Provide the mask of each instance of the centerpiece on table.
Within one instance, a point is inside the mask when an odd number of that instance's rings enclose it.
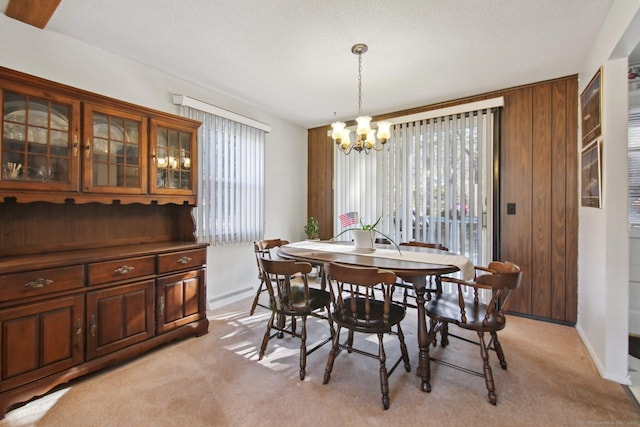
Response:
[[[387,235],[376,228],[381,220],[381,216],[374,224],[366,224],[359,220],[357,213],[351,212],[346,214],[340,215],[340,221],[343,226],[356,225],[344,230],[332,238],[333,240],[347,232],[351,231],[353,235],[356,252],[371,252],[375,251],[374,243],[376,234],[378,234],[383,237],[396,247],[399,253],[401,253],[400,249],[396,242]]]

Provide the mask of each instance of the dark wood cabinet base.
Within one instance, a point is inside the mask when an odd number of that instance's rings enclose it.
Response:
[[[47,393],[57,386],[96,371],[125,362],[161,345],[190,336],[201,336],[208,333],[209,320],[205,318],[198,321],[180,327],[164,334],[93,360],[81,364],[41,379],[4,392],[0,393],[0,419],[4,418],[7,412],[15,405],[43,395]]]

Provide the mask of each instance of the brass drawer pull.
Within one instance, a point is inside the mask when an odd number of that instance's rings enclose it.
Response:
[[[41,288],[47,285],[54,283],[54,281],[49,279],[37,278],[39,279],[32,280],[24,284],[24,286],[33,289]]]
[[[128,273],[135,269],[134,267],[125,265],[120,267],[119,267],[114,270],[114,273],[123,275]]]
[[[191,260],[192,262],[192,258],[185,256],[184,256],[180,258],[176,261],[180,264],[188,264]]]

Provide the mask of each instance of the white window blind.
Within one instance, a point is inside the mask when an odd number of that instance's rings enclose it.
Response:
[[[252,126],[183,105],[182,110],[184,116],[203,122],[198,133],[198,189],[198,205],[196,209],[196,232],[198,240],[215,245],[249,242],[261,239],[264,233],[264,155],[265,131]]]
[[[628,219],[630,224],[635,225],[640,225],[640,111],[629,114],[628,148]]]

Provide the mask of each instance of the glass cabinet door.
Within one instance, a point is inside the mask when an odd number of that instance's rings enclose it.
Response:
[[[25,189],[78,190],[78,159],[79,155],[78,132],[80,103],[70,98],[41,93],[34,89],[14,88],[8,81],[1,86],[2,120],[2,147],[0,153],[1,172],[0,177],[0,185],[4,188]]]
[[[151,193],[184,194],[195,194],[195,172],[196,160],[195,156],[196,130],[188,127],[183,127],[163,121],[152,119],[151,123],[152,155],[150,173],[150,185]]]
[[[146,166],[147,124],[147,119],[141,116],[98,106],[85,105],[85,115],[83,155],[84,168],[83,187],[84,191],[112,193],[141,194],[146,191],[147,180],[144,171]]]

